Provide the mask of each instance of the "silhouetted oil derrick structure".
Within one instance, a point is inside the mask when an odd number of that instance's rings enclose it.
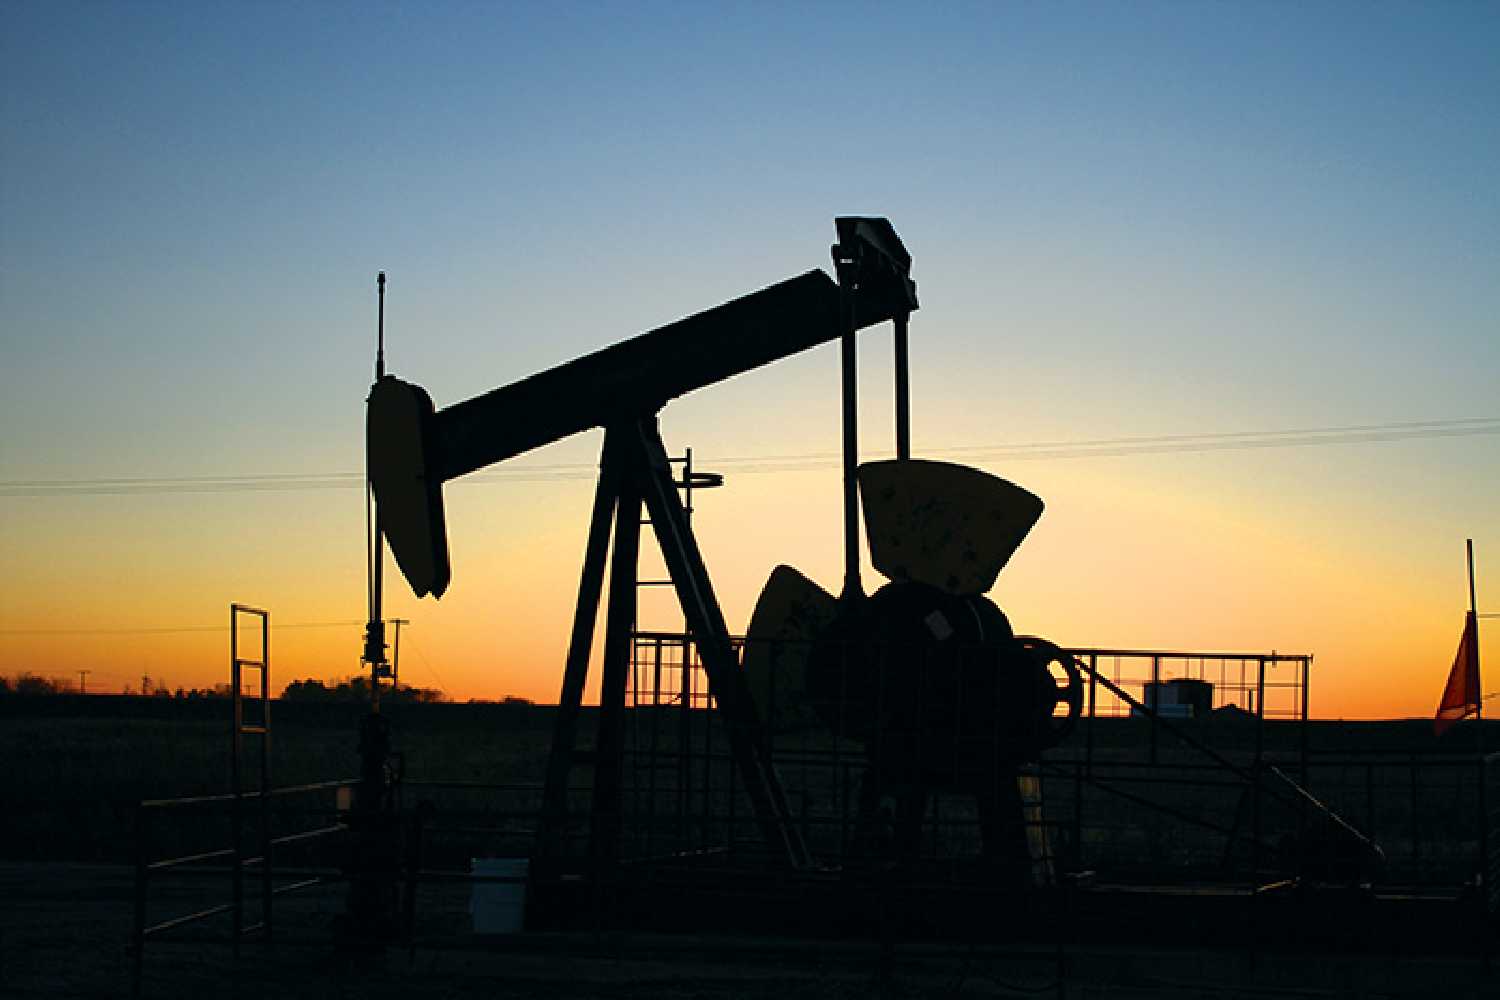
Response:
[[[842,336],[846,352],[846,390],[852,380],[854,332],[905,315],[916,306],[909,259],[889,223],[879,219],[839,219],[840,285],[816,270],[438,412],[423,389],[382,374],[372,388],[368,411],[369,466],[379,525],[414,593],[441,595],[449,579],[441,486],[446,481],[594,426],[605,428],[605,440],[546,787],[540,841],[544,856],[568,814],[567,788],[575,761],[576,728],[607,557],[612,552],[598,733],[593,757],[590,854],[599,869],[617,860],[621,804],[623,713],[636,599],[634,580],[643,508],[647,513],[728,730],[732,757],[767,842],[786,866],[805,867],[808,860],[765,747],[754,703],[741,672],[707,571],[677,492],[656,421],[657,411],[677,396]]]
[[[382,529],[415,593],[441,595],[449,580],[441,483],[593,426],[606,428],[600,473],[544,799],[539,861],[558,845],[568,817],[567,787],[576,762],[576,727],[608,551],[612,547],[598,732],[593,751],[590,857],[597,871],[618,861],[622,811],[623,719],[636,613],[635,581],[642,508],[657,538],[726,732],[735,771],[773,855],[795,870],[810,864],[801,833],[792,821],[748,679],[763,674],[756,640],[781,641],[766,617],[822,599],[830,610],[806,662],[788,670],[804,680],[808,702],[837,736],[860,740],[872,766],[861,793],[863,821],[872,822],[886,795],[896,795],[898,839],[909,849],[932,787],[958,785],[978,796],[987,851],[1020,868],[1029,863],[1015,769],[1061,738],[1079,713],[1082,685],[1071,660],[1045,640],[1015,637],[1004,614],[982,595],[1041,512],[1041,500],[1009,483],[970,468],[909,458],[906,321],[917,304],[905,247],[883,219],[840,218],[833,255],[838,281],[817,270],[438,412],[423,389],[382,374],[372,389],[369,407],[370,474]],[[792,572],[777,573],[758,613],[762,624],[742,672],[656,428],[655,414],[670,398],[837,338],[842,341],[845,578],[839,599],[800,586]],[[889,318],[897,324],[897,460],[858,465],[855,332]],[[858,498],[862,482],[874,564],[891,582],[867,598],[859,580]],[[955,729],[953,709],[966,707]]]
[[[977,469],[911,456],[907,322],[917,304],[909,254],[884,219],[839,218],[833,256],[837,279],[814,270],[463,402],[437,409],[425,389],[380,372],[369,396],[366,440],[377,524],[415,594],[440,596],[450,583],[442,484],[577,432],[602,427],[604,440],[532,858],[532,886],[552,902],[532,909],[546,920],[567,923],[568,885],[585,885],[595,916],[604,889],[626,914],[687,912],[671,893],[738,886],[749,902],[733,908],[751,922],[786,910],[784,895],[768,903],[767,885],[793,892],[809,925],[829,920],[816,901],[834,886],[846,917],[860,918],[870,878],[965,894],[950,922],[999,908],[1024,925],[1031,896],[1098,855],[1087,839],[1096,797],[1165,815],[1173,806],[1130,789],[1122,768],[1095,744],[1101,701],[1141,715],[1150,741],[1149,769],[1179,764],[1161,740],[1190,747],[1239,799],[1210,821],[1221,865],[1245,863],[1256,880],[1276,850],[1265,835],[1269,815],[1307,844],[1314,827],[1363,873],[1374,846],[1308,791],[1305,744],[1299,768],[1276,767],[1261,751],[1266,657],[1258,659],[1253,759],[1216,752],[1189,721],[1161,719],[1162,691],[1190,690],[1195,713],[1215,707],[1205,679],[1163,674],[1174,652],[1075,650],[1017,632],[987,592],[1042,513],[1043,501],[1021,487]],[[679,491],[693,480],[690,468],[679,479],[658,430],[657,413],[674,398],[833,340],[841,341],[844,574],[836,596],[788,565],[771,573],[743,637],[730,634]],[[888,320],[896,327],[895,459],[859,463],[856,333]],[[641,527],[656,538],[686,627],[662,632],[640,627]],[[605,613],[599,706],[590,747],[582,701],[600,604]],[[861,510],[872,563],[885,582],[867,595],[860,574]],[[1100,660],[1121,653],[1151,671],[1125,685]],[[1085,745],[1048,757],[1086,719]],[[1299,711],[1306,718],[1307,658],[1300,658]],[[1182,785],[1203,784],[1202,774],[1167,779]]]
[[[364,655],[376,700],[388,667],[380,603],[382,537],[417,596],[443,594],[450,582],[443,495],[446,482],[591,427],[605,434],[544,786],[396,780],[388,719],[373,711],[362,723],[360,778],[269,790],[269,795],[338,796],[332,825],[273,837],[261,823],[262,858],[243,858],[240,845],[154,861],[151,816],[180,808],[242,810],[238,764],[232,794],[141,803],[134,952],[138,984],[144,942],[181,925],[242,910],[241,869],[261,864],[266,897],[343,879],[348,903],[340,943],[377,949],[413,927],[417,879],[513,884],[529,877],[531,925],[704,929],[932,937],[951,941],[1048,940],[1154,941],[1259,948],[1265,939],[1354,941],[1378,931],[1377,907],[1409,907],[1440,947],[1451,947],[1455,918],[1494,908],[1495,888],[1474,882],[1438,922],[1417,892],[1376,894],[1371,883],[1385,861],[1413,884],[1436,863],[1451,887],[1495,861],[1435,850],[1427,828],[1465,785],[1495,777],[1471,760],[1343,760],[1308,747],[1310,655],[1065,647],[1017,632],[987,591],[1043,512],[1040,497],[981,470],[911,456],[907,318],[917,305],[909,255],[885,219],[838,218],[833,278],[818,269],[441,410],[421,387],[385,374],[381,350],[367,408],[368,471],[373,498],[370,615]],[[673,398],[834,340],[841,341],[844,577],[835,595],[787,564],[773,569],[742,636],[730,633],[691,525],[692,492],[723,481],[667,454],[656,416]],[[895,327],[895,459],[860,463],[857,452],[856,333],[890,319]],[[161,873],[227,857],[235,863],[234,902],[152,924],[146,886]],[[342,868],[270,889],[270,846],[308,845],[327,836],[344,847]],[[605,611],[599,711],[582,705],[600,604]],[[673,594],[683,622],[647,627],[640,596],[654,590]],[[442,827],[431,817],[471,796],[513,797]],[[665,577],[641,578],[642,528],[660,545]],[[399,792],[419,784],[443,805],[402,811]],[[867,595],[859,561],[861,519],[879,585]],[[424,871],[423,821],[433,833],[431,860],[451,870]],[[234,761],[247,721],[235,696]],[[1420,787],[1431,771],[1451,773],[1455,785]],[[251,658],[231,653],[234,691]],[[1390,797],[1409,805],[1391,836]]]

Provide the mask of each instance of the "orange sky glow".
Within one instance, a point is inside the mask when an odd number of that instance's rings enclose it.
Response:
[[[1300,511],[1298,495],[1236,498],[1212,488],[1207,458],[1174,456],[1146,461],[1029,462],[998,470],[1045,497],[1049,508],[990,593],[1020,631],[1043,635],[1065,645],[1314,654],[1312,714],[1354,718],[1421,716],[1432,710],[1452,659],[1467,598],[1460,540],[1432,552],[1364,546],[1364,522],[1380,522],[1383,503],[1356,494],[1344,511]],[[84,522],[62,506],[99,502],[80,498],[30,512],[35,528],[16,553],[25,572],[9,577],[0,593],[10,619],[30,627],[0,632],[3,672],[33,671],[75,683],[84,668],[92,691],[140,690],[144,674],[157,686],[209,686],[227,680],[227,606],[230,598],[272,610],[275,686],[305,677],[334,680],[356,672],[363,612],[362,511],[355,493],[170,498],[105,505]],[[407,683],[443,689],[453,699],[517,696],[548,703],[557,698],[592,489],[586,470],[571,480],[514,483],[450,483],[447,490],[455,582],[442,601],[414,600],[390,563],[387,614],[412,620],[403,633],[402,674]],[[840,572],[837,470],[731,475],[726,488],[698,496],[696,525],[730,628],[741,631],[765,576],[777,562],[789,562],[833,590]],[[642,601],[642,627],[673,629],[681,617],[665,592]],[[642,577],[662,576],[659,557],[650,543],[643,546]],[[1484,661],[1498,656],[1495,626],[1482,628]],[[241,506],[261,512],[254,531],[240,528]],[[598,443],[597,431],[571,446],[568,459]],[[880,582],[866,562],[867,589]],[[712,456],[698,453],[700,467],[713,468]]]
[[[102,692],[224,683],[231,601],[272,611],[274,681],[345,678],[358,670],[365,605],[364,409],[376,350],[376,273],[386,272],[386,370],[453,404],[818,267],[828,269],[836,215],[887,216],[910,252],[921,305],[910,324],[913,456],[971,463],[1040,495],[1048,507],[991,592],[1018,630],[1066,645],[1313,654],[1311,714],[1360,719],[1432,715],[1469,605],[1463,540],[1475,539],[1480,611],[1500,612],[1500,337],[1497,5],[1019,4],[817,5],[391,5],[387,17],[339,3],[280,6],[271,20],[257,4],[8,4],[0,54],[0,676],[34,672]],[[404,618],[402,679],[455,698],[557,700],[602,433],[595,429],[446,485],[453,584],[442,601],[415,601],[392,570],[385,615]],[[743,630],[763,581],[783,561],[832,589],[840,581],[839,356],[831,343],[673,400],[661,414],[665,443],[728,481],[699,502],[695,525],[731,631]],[[861,457],[893,454],[889,327],[860,335]],[[1500,691],[1500,618],[1480,626],[1490,692]],[[1275,438],[1316,428],[1365,429],[1318,440]],[[641,624],[676,626],[657,594]],[[1187,436],[1217,436],[1211,447],[1176,447]]]

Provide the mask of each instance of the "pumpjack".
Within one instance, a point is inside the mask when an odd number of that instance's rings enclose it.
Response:
[[[792,870],[812,865],[772,761],[766,732],[780,722],[764,691],[774,683],[837,733],[864,742],[871,766],[862,798],[868,807],[889,793],[902,801],[900,824],[910,842],[931,789],[964,789],[978,796],[987,852],[1025,852],[1013,769],[1063,737],[1081,709],[1081,685],[1071,659],[1050,642],[1015,636],[1005,615],[983,594],[1042,512],[1042,501],[1018,486],[971,468],[910,458],[908,318],[918,306],[909,253],[886,218],[839,217],[832,253],[836,279],[818,268],[468,400],[436,410],[426,389],[378,370],[367,405],[367,460],[378,528],[415,595],[441,597],[451,582],[442,488],[444,483],[585,430],[603,427],[605,434],[546,778],[538,853],[543,857],[567,818],[569,775],[608,553],[612,546],[591,805],[590,854],[603,865],[617,860],[622,806],[624,715],[643,507],[649,518],[727,733],[733,761],[770,852]],[[663,407],[679,396],[835,340],[841,341],[845,578],[837,599],[789,567],[777,567],[757,604],[740,661],[676,487],[657,421]],[[887,321],[894,323],[897,458],[860,465],[857,456],[856,333]],[[889,581],[869,597],[860,583],[859,529],[862,490],[873,564]]]

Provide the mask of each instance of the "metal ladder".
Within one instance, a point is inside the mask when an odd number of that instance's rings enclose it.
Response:
[[[694,510],[693,501],[694,489],[713,488],[722,484],[723,478],[720,474],[694,472],[692,448],[686,448],[682,457],[668,457],[670,465],[682,467],[681,478],[673,480],[682,498],[687,521],[690,526]],[[670,578],[658,578],[642,579],[637,571],[635,582],[638,594],[643,591],[655,588],[671,588],[674,584]],[[681,697],[687,702],[691,696],[691,658],[685,654],[680,685]],[[632,684],[634,697],[639,698],[641,693],[633,689],[636,681],[634,668],[640,656],[639,648],[632,648]],[[651,517],[643,511],[640,523],[643,528],[652,525]],[[659,696],[660,684],[657,680],[653,694]],[[682,627],[684,636],[689,633],[685,620]],[[633,628],[640,626],[637,621],[632,623]],[[638,597],[636,604],[639,610],[640,601]]]
[[[653,815],[648,827],[653,835],[655,830],[654,812],[657,793],[657,771],[664,766],[676,771],[678,836],[685,844],[687,815],[690,807],[693,766],[692,725],[694,702],[694,657],[690,632],[684,617],[679,662],[675,664],[678,674],[678,753],[675,760],[651,768],[652,772],[644,777],[648,806]],[[635,707],[641,707],[647,697],[654,708],[662,705],[663,669],[670,670],[674,664],[662,662],[662,642],[646,643],[634,638],[631,653],[630,696]],[[694,512],[693,493],[695,488],[712,488],[722,484],[722,475],[694,472],[692,448],[687,447],[682,456],[668,456],[668,462],[675,469],[681,467],[680,477],[673,480],[682,498],[687,521],[690,526]],[[637,618],[632,624],[632,632],[639,628],[640,594],[651,589],[674,587],[670,577],[642,579],[638,569],[635,577]],[[659,736],[660,719],[653,715],[651,737],[653,744]],[[642,667],[647,668],[651,678],[646,691],[642,690]],[[638,731],[631,734],[631,742],[639,751],[642,735]],[[640,523],[644,529],[652,524],[649,514],[643,511]],[[655,656],[650,663],[644,662],[643,655],[648,648]],[[709,708],[705,687],[702,708]],[[643,781],[638,763],[635,781]],[[633,758],[639,763],[643,756],[637,752]],[[655,758],[654,748],[649,757]]]
[[[259,930],[266,940],[270,940],[272,927],[272,869],[270,835],[270,631],[268,611],[240,604],[230,604],[232,724],[231,728],[232,858],[232,928],[234,952],[238,958],[242,936]],[[258,856],[247,858],[244,845],[245,807],[246,790],[244,781],[245,741],[247,737],[258,740],[259,760],[257,788],[249,790],[258,802],[258,837],[260,849]],[[261,920],[246,926],[244,919],[244,870],[252,864],[259,864],[261,889]],[[244,617],[258,619],[260,635],[259,658],[241,656],[241,621]],[[259,694],[246,699],[244,693],[246,671],[259,672]],[[245,707],[247,700],[259,707],[247,721]]]

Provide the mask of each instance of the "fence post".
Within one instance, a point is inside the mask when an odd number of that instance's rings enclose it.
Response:
[[[1476,727],[1481,730],[1477,769],[1478,786],[1476,795],[1479,826],[1479,861],[1477,878],[1479,918],[1475,925],[1481,929],[1479,935],[1483,970],[1488,976],[1492,966],[1491,941],[1494,934],[1492,923],[1494,909],[1491,905],[1495,891],[1491,879],[1489,815],[1487,805],[1486,759],[1482,733],[1483,721],[1482,717],[1476,720]]]
[[[1300,757],[1300,779],[1304,789],[1311,789],[1309,770],[1310,764],[1310,736],[1308,724],[1310,716],[1309,702],[1310,668],[1310,657],[1302,657],[1300,663],[1301,680]]]
[[[270,765],[271,715],[269,675],[271,660],[269,628],[269,614],[261,615],[260,711],[260,800],[259,837],[261,845],[262,935],[268,943],[272,938],[273,883],[271,817],[272,806]]]
[[[137,998],[141,996],[143,985],[143,965],[147,911],[147,881],[149,877],[149,815],[147,807],[143,803],[137,806],[135,836],[135,851],[134,924],[132,939],[132,996]]]
[[[1409,756],[1409,781],[1411,841],[1411,860],[1414,879],[1417,875],[1420,863],[1418,782],[1417,771],[1417,758],[1414,751]]]
[[[1255,709],[1256,717],[1256,734],[1254,755],[1252,801],[1252,820],[1253,840],[1252,861],[1253,877],[1258,888],[1262,862],[1261,852],[1262,832],[1262,774],[1264,751],[1264,715],[1265,657],[1258,657],[1257,664]]]
[[[1150,728],[1150,761],[1154,766],[1158,761],[1158,732],[1157,719],[1159,718],[1161,705],[1160,656],[1152,656],[1152,664],[1151,697],[1143,700],[1151,711],[1149,722]]]

